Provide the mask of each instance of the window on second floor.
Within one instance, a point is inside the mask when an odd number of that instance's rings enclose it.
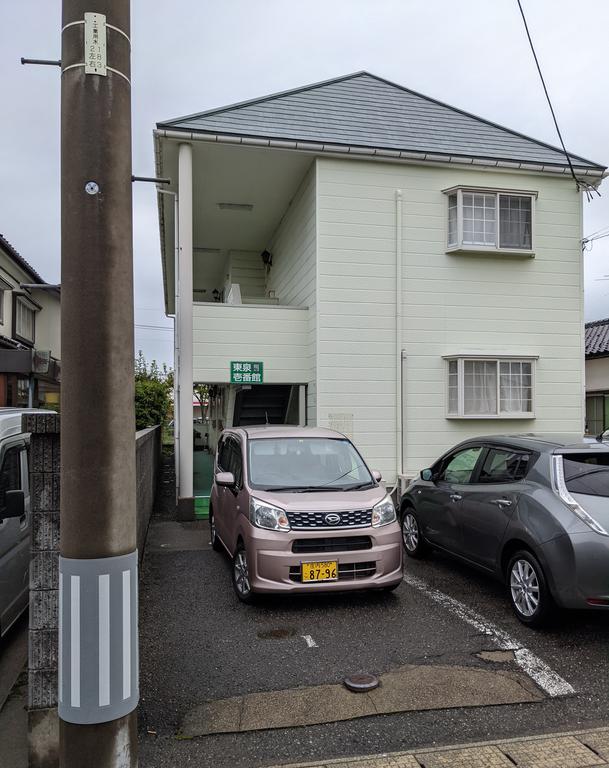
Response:
[[[446,191],[448,198],[448,249],[478,250],[519,251],[529,254],[533,249],[533,193],[511,193],[480,189],[454,188]]]
[[[469,359],[465,357],[456,357],[448,360],[448,417],[456,418],[532,418],[534,414],[534,359]]]
[[[34,343],[35,339],[35,311],[17,295],[14,299],[16,303],[15,308],[15,326],[14,331],[15,335],[29,342]]]

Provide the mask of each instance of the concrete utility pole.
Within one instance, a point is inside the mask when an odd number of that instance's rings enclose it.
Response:
[[[63,0],[61,119],[62,262],[61,519],[59,673],[60,765],[66,768],[114,768],[137,765],[136,709],[139,697],[138,682],[133,313],[130,48],[130,0]]]

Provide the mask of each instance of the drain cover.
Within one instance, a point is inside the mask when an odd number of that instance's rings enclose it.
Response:
[[[379,679],[373,675],[365,673],[360,673],[344,678],[343,683],[348,689],[354,692],[364,692],[372,690],[378,687],[379,683]]]

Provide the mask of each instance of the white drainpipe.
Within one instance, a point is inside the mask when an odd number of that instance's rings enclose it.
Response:
[[[403,414],[402,391],[402,229],[403,225],[402,216],[402,190],[397,188],[396,193],[396,489],[400,487],[400,476],[403,472]]]

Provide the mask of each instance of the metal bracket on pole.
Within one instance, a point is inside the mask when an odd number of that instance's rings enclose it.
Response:
[[[160,178],[150,177],[136,176],[132,175],[131,180],[133,182],[146,182],[158,184],[171,184],[171,179],[167,178]]]
[[[32,59],[21,57],[20,61],[22,65],[30,64],[41,65],[57,66],[61,67],[61,60]]]

